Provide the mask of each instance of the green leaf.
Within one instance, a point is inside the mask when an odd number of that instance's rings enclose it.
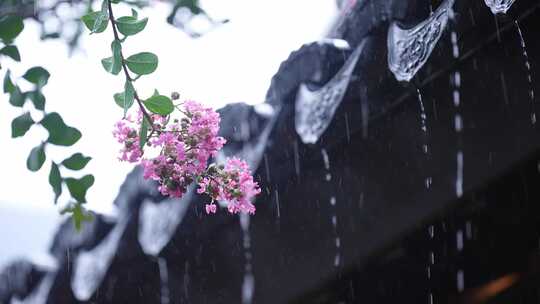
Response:
[[[102,12],[100,12],[96,17],[94,24],[92,28],[92,33],[98,33],[103,32],[106,28],[108,24],[108,14],[106,14]]]
[[[112,73],[116,75],[121,71],[122,67],[121,43],[117,40],[116,40],[112,42],[111,47],[113,54],[113,59],[111,67],[111,73]]]
[[[134,35],[142,31],[146,27],[148,20],[148,18],[144,18],[138,21],[136,17],[128,16],[124,16],[117,19],[116,22],[118,29],[119,32],[126,36]]]
[[[30,171],[35,172],[39,170],[42,166],[46,159],[46,157],[44,149],[44,145],[43,143],[38,146],[33,148],[30,153],[27,159],[27,167]]]
[[[132,105],[133,105],[134,101],[135,90],[131,82],[132,81],[126,80],[124,88],[125,88],[124,93],[124,102],[123,106],[124,110],[124,117],[129,109]]]
[[[71,195],[77,202],[81,203],[85,203],[86,199],[85,197],[88,189],[93,185],[95,180],[93,175],[86,175],[80,179],[72,178],[65,178],[65,182]]]
[[[12,45],[8,45],[0,49],[0,53],[9,57],[16,61],[20,61],[21,60],[19,51],[18,50],[16,46]]]
[[[105,58],[101,60],[102,65],[106,71],[115,75],[118,75],[122,68],[121,47],[121,45],[119,41],[115,40],[111,45],[112,53],[113,51],[113,56],[111,57]]]
[[[87,157],[80,153],[76,153],[71,156],[63,161],[62,165],[69,169],[74,170],[80,170],[84,168],[91,159],[91,157]]]
[[[103,14],[100,10],[96,12],[91,12],[87,14],[81,18],[86,27],[93,33],[100,33],[106,30],[106,29],[108,25],[108,16],[107,14]]]
[[[132,15],[133,18],[137,19],[138,17],[138,12],[134,9],[132,7],[131,11]]]
[[[11,73],[9,69],[4,76],[3,89],[4,93],[9,93],[13,92],[16,88],[12,81],[11,80]]]
[[[124,100],[125,96],[124,92],[120,92],[122,93],[115,93],[113,96],[114,99],[116,104],[123,109],[124,107]]]
[[[125,116],[128,109],[133,105],[134,101],[134,96],[135,92],[132,83],[126,80],[124,92],[114,94],[113,96],[116,104],[123,109],[124,109],[124,116]],[[126,102],[127,99],[127,104]]]
[[[40,123],[48,130],[49,134],[47,141],[52,144],[63,146],[70,146],[76,143],[82,136],[79,130],[75,128],[67,126],[59,114],[55,112],[48,114],[42,119]]]
[[[143,150],[145,143],[146,145],[148,135],[149,123],[145,116],[143,116],[143,120],[141,124],[140,134],[139,135],[140,138],[139,143],[139,147],[142,151]]]
[[[101,12],[99,12],[91,11],[81,17],[81,20],[88,30],[92,31],[97,17]]]
[[[21,107],[24,105],[26,98],[25,94],[21,92],[19,88],[15,86],[10,95],[9,101],[11,105],[17,107]]]
[[[49,183],[54,191],[55,195],[54,203],[56,204],[60,195],[61,195],[62,191],[62,178],[57,164],[53,162],[52,161],[49,176]]]
[[[108,0],[103,0],[101,6],[101,11],[102,13],[107,15],[107,17],[109,12],[108,8],[109,8],[108,4]]]
[[[41,67],[37,66],[39,67],[33,67],[26,71],[26,72],[23,76],[26,80],[41,87],[45,85],[47,82],[50,76],[49,72],[45,69]]]
[[[110,73],[112,65],[113,59],[113,57],[106,57],[108,58],[103,58],[101,61],[103,67],[106,71]]]
[[[31,117],[30,113],[27,112],[19,116],[14,119],[13,120],[11,124],[12,134],[12,138],[21,137],[19,136],[24,136],[26,133],[34,123],[33,119]]]
[[[18,16],[12,15],[6,15],[0,18],[0,39],[4,41],[4,43],[10,42],[18,36],[22,32],[24,25],[22,18]]]
[[[141,52],[143,53],[138,53],[131,56],[125,59],[127,67],[134,73],[140,75],[144,75],[149,74],[155,71],[157,67],[158,63],[158,58],[155,54],[148,52]]]
[[[91,221],[94,217],[79,203],[77,203],[71,210],[73,223],[75,228],[77,232],[80,232],[82,227],[82,223],[87,221]]]
[[[172,101],[169,97],[162,95],[156,95],[158,96],[153,96],[144,101],[144,103],[147,109],[152,112],[161,115],[167,115],[173,112],[174,108]]]
[[[27,94],[30,99],[31,99],[33,103],[35,108],[39,110],[44,110],[46,100],[44,95],[38,90],[35,91],[30,92]]]

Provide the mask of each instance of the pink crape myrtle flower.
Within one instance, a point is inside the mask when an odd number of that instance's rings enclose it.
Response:
[[[255,213],[255,208],[251,201],[253,198],[261,192],[258,183],[254,182],[253,177],[246,162],[237,158],[233,158],[227,160],[224,170],[231,178],[225,185],[223,191],[223,195],[226,200],[229,201],[228,208],[229,212],[233,213],[237,213],[239,212],[253,214]]]
[[[229,212],[235,214],[240,212],[254,215],[255,207],[252,203],[253,198],[260,193],[260,188],[253,178],[246,162],[236,158],[228,159],[225,165],[219,166],[212,164],[208,165],[210,159],[216,156],[226,142],[224,138],[218,136],[220,119],[219,114],[212,109],[205,107],[194,101],[189,100],[182,103],[180,111],[186,116],[169,123],[170,117],[164,116],[152,115],[152,126],[147,130],[149,134],[146,145],[159,151],[158,155],[152,158],[142,158],[143,152],[139,146],[140,139],[138,131],[143,120],[143,114],[139,111],[137,119],[133,120],[129,116],[115,125],[114,136],[123,146],[119,159],[123,161],[136,162],[140,161],[143,171],[144,178],[157,181],[160,193],[165,196],[182,197],[186,192],[189,185],[195,182],[199,185],[197,193],[208,195],[212,201],[204,207],[207,214],[216,213],[217,209],[216,200],[227,202]]]
[[[213,203],[209,203],[211,204],[207,204],[205,205],[206,213],[208,214],[212,213],[216,213],[216,205]]]
[[[120,152],[119,160],[123,161],[127,161],[133,163],[139,161],[142,155],[142,151],[139,147],[139,136],[136,127],[135,123],[132,118],[128,116],[115,124],[115,127],[113,131],[113,135],[118,142],[123,145]]]
[[[256,182],[254,182],[253,178],[246,162],[237,158],[228,159],[221,173],[214,178],[203,178],[198,181],[198,193],[208,193],[213,200],[218,200],[227,202],[227,208],[229,212],[235,214],[240,212],[242,213],[255,214],[255,207],[251,202],[254,197],[259,194],[261,190]]]

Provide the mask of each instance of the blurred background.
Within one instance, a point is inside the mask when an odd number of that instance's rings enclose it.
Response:
[[[144,96],[150,96],[155,88],[167,95],[174,91],[180,92],[182,98],[194,99],[217,108],[231,102],[261,103],[274,73],[291,52],[303,44],[317,40],[324,36],[339,13],[338,3],[334,0],[206,0],[199,3],[207,15],[190,16],[181,10],[173,14],[173,1],[151,1],[138,15],[150,18],[146,30],[126,42],[124,49],[129,53],[149,51],[159,55],[159,66],[154,74],[137,81],[137,90]],[[28,68],[39,65],[45,67],[51,74],[48,85],[43,89],[47,100],[47,111],[60,113],[68,125],[78,128],[84,136],[73,148],[65,149],[48,145],[47,158],[60,161],[77,150],[93,158],[84,172],[94,174],[96,181],[87,196],[89,209],[112,215],[115,213],[112,202],[127,172],[132,169],[132,165],[117,161],[118,146],[111,135],[113,124],[122,117],[122,111],[114,103],[112,95],[123,90],[123,78],[106,73],[100,63],[101,59],[109,56],[112,37],[110,26],[103,34],[90,35],[77,21],[87,8],[87,1],[42,1],[32,8],[39,18],[25,18],[25,30],[15,41],[21,54],[21,63],[6,59],[2,61],[1,78],[8,68],[16,81]],[[58,223],[62,218],[53,202],[53,193],[47,181],[50,161],[37,174],[26,170],[26,159],[30,150],[47,136],[47,132],[36,125],[25,137],[11,139],[11,120],[21,114],[21,110],[10,106],[7,101],[8,95],[2,93],[0,105],[0,242],[0,267],[17,257],[26,257],[39,264],[50,263],[45,253]],[[116,16],[129,15],[129,7],[118,5]],[[33,111],[28,102],[24,109]]]

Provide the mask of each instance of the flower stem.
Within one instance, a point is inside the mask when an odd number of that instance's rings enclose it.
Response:
[[[106,0],[108,5],[109,14],[109,18],[112,27],[115,40],[120,42],[122,41],[119,37],[113,13],[111,0]],[[134,88],[134,97],[145,118],[146,118],[151,126],[152,130],[156,129],[155,128],[151,117],[145,108],[137,93]],[[122,67],[127,81],[131,82],[133,86],[133,80],[128,72],[127,67],[125,63],[124,56],[122,50],[120,50],[120,54]]]

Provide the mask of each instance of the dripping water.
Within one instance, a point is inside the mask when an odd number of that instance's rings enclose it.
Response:
[[[421,128],[424,133],[427,133],[427,125],[426,120],[427,118],[423,101],[422,95],[420,89],[417,89],[418,101],[419,101],[420,109],[421,113],[420,111]],[[427,146],[424,146],[424,150],[426,154],[427,152]]]
[[[463,195],[463,155],[462,151],[458,151],[457,156],[457,168],[456,187],[456,193],[459,198]]]
[[[464,289],[464,271],[460,269],[457,273],[457,288],[458,292],[462,292]]]
[[[330,164],[328,155],[326,150],[322,148],[321,153],[323,157],[324,165],[326,170],[329,170],[330,168]]]
[[[337,231],[337,216],[335,212],[336,198],[331,196],[330,200],[330,204],[333,210],[333,214],[331,219],[335,237],[334,241],[335,245],[334,267],[339,267],[341,262],[341,253],[340,255],[341,240],[339,235]]]
[[[338,220],[336,210],[336,204],[337,202],[336,197],[332,196],[329,201],[331,210],[332,210],[331,215],[331,221],[335,237],[334,240],[335,253],[334,258],[334,266],[339,267],[341,263],[341,251],[340,253],[341,245],[341,240],[337,228]],[[325,181],[330,182],[331,181],[330,162],[328,154],[325,149],[321,149],[322,159],[323,157],[324,166],[326,170],[326,176]]]
[[[259,107],[259,110],[265,109],[266,114],[265,116],[271,116],[270,120],[264,128],[262,132],[252,144],[249,140],[249,126],[247,129],[247,135],[244,141],[244,145],[241,152],[241,155],[246,158],[250,168],[258,168],[261,161],[263,158],[266,174],[267,183],[270,183],[270,169],[267,154],[263,152],[267,144],[270,133],[273,128],[281,108],[270,108],[264,109]],[[250,228],[250,216],[241,213],[240,218],[240,223],[242,231],[244,255],[245,261],[244,277],[242,285],[241,294],[243,304],[251,304],[255,287],[255,279],[253,273]],[[276,198],[277,212],[278,222],[280,216],[279,195],[277,189],[275,190]]]
[[[430,254],[430,262],[427,267],[427,277],[430,282],[431,280],[431,267],[434,263],[434,253],[431,249]],[[435,235],[435,229],[433,225],[431,225],[428,227],[428,231],[429,239],[432,241],[434,239]],[[433,304],[433,295],[432,290],[430,290],[429,295],[429,303]]]
[[[277,217],[280,218],[280,208],[279,197],[279,193],[276,188],[275,193],[275,197],[277,213]]]
[[[466,224],[466,236],[468,240],[472,239],[472,225],[470,221],[467,221]]]
[[[456,246],[458,251],[462,251],[464,246],[463,230],[458,230],[456,234]]]
[[[161,283],[161,304],[169,304],[170,302],[169,294],[168,277],[168,273],[167,262],[164,257],[159,257],[158,260],[159,272]]]
[[[522,50],[522,54],[525,61],[525,65],[527,72],[527,78],[529,86],[529,96],[532,105],[530,118],[533,125],[536,124],[536,114],[534,108],[534,101],[535,97],[534,88],[532,80],[531,65],[529,59],[523,34],[522,33],[520,26],[517,20],[514,20],[516,27],[520,37],[521,44]]]
[[[422,149],[424,154],[426,154],[426,160],[428,157],[429,152],[428,137],[427,116],[424,105],[423,98],[421,92],[419,88],[417,88],[417,93],[420,109],[420,115],[421,129],[423,132],[423,140]],[[427,176],[424,181],[425,186],[428,190],[429,189],[432,183],[432,178],[431,176]]]
[[[255,282],[252,270],[252,265],[251,242],[249,230],[250,220],[250,216],[245,214],[240,214],[240,222],[243,233],[243,244],[245,263],[245,268],[244,279],[242,285],[242,304],[251,304],[252,302]]]
[[[346,133],[347,142],[350,143],[350,129],[348,115],[346,112],[344,117],[345,121]]]
[[[300,167],[299,150],[298,143],[295,139],[293,147],[294,153],[294,165],[296,174],[298,179],[300,179]]]
[[[457,168],[455,186],[455,190],[457,197],[461,197],[463,194],[463,159],[462,144],[463,120],[461,114],[461,74],[457,69],[453,74],[453,86],[452,97],[455,110],[454,121],[454,128],[458,138],[458,147],[456,155],[456,166]],[[458,44],[458,39],[456,31],[452,29],[451,34],[452,54],[456,62],[460,56],[460,52]],[[452,20],[454,20],[454,16],[452,16]]]

